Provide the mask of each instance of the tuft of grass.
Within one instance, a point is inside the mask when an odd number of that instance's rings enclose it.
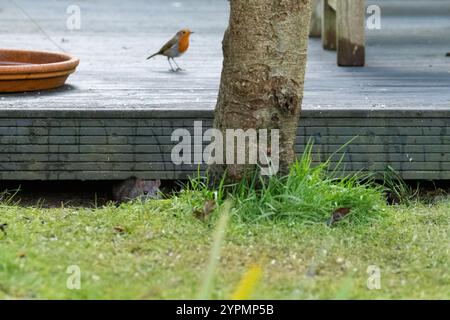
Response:
[[[388,166],[385,171],[383,175],[383,182],[385,189],[386,194],[387,192],[388,197],[392,203],[397,204],[401,204],[410,205],[417,198],[418,194],[418,187],[416,191],[406,183],[397,171],[390,166]]]
[[[5,190],[1,192],[0,193],[0,205],[7,205],[5,206],[11,205],[15,205],[17,204],[14,200],[15,197],[20,190],[19,187],[18,189],[12,190]]]
[[[301,158],[293,164],[288,175],[282,176],[260,177],[256,171],[238,183],[231,185],[221,184],[215,193],[209,189],[209,177],[203,178],[199,176],[188,183],[182,195],[183,203],[188,203],[192,206],[197,206],[207,199],[215,199],[219,204],[226,198],[232,198],[236,210],[234,217],[244,223],[254,223],[262,220],[277,221],[284,221],[290,224],[309,224],[326,222],[337,208],[350,208],[350,213],[345,220],[358,223],[365,223],[377,217],[385,208],[385,202],[382,186],[376,184],[370,177],[359,174],[346,175],[335,168],[331,171],[330,160],[316,166],[312,166],[312,144],[309,144]]]
[[[195,177],[190,178],[188,182],[182,185],[182,190],[172,195],[170,199],[171,199],[172,206],[179,214],[183,215],[185,214],[192,215],[194,210],[199,210],[204,207],[205,202],[213,200],[217,202],[221,205],[223,204],[223,197],[220,192],[210,188],[210,181],[208,176],[203,177],[199,168]],[[223,186],[219,189],[223,190]]]

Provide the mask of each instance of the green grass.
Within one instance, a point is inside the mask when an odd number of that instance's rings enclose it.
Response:
[[[220,182],[216,190],[210,190],[210,178],[198,175],[187,184],[182,192],[175,194],[172,198],[180,210],[186,209],[186,207],[200,209],[206,200],[216,200],[219,205],[229,198],[233,201],[235,209],[233,219],[239,223],[254,223],[264,221],[271,221],[275,223],[302,224],[312,224],[326,222],[337,208],[351,208],[350,213],[342,223],[367,223],[382,216],[386,206],[385,187],[375,183],[370,174],[357,174],[347,175],[329,167],[329,161],[313,167],[311,158],[312,144],[309,144],[300,160],[296,161],[291,167],[289,174],[285,176],[260,177],[256,171],[249,174],[237,184],[228,185],[224,183],[226,176]],[[391,179],[391,186],[396,188],[395,179]]]
[[[309,149],[287,177],[274,177],[264,180],[253,177],[231,186],[220,185],[216,190],[208,189],[208,179],[194,178],[181,192],[171,195],[169,199],[123,204],[119,207],[111,205],[96,209],[65,208],[53,209],[22,207],[5,197],[0,204],[0,225],[7,223],[6,232],[0,231],[0,298],[143,299],[190,299],[198,297],[226,299],[232,296],[243,275],[254,265],[262,269],[262,279],[254,286],[252,299],[331,299],[450,298],[450,233],[449,223],[450,199],[431,205],[421,204],[410,199],[406,188],[396,188],[395,192],[408,200],[406,205],[386,206],[384,198],[384,189],[369,179],[361,180],[359,175],[337,180],[329,176],[327,163],[316,167],[311,166]],[[81,290],[69,290],[66,285],[68,267],[74,265],[81,269]],[[378,266],[381,271],[381,290],[370,290],[366,287],[368,266]],[[219,206],[205,222],[194,217],[193,210],[201,210],[205,201],[215,199]],[[331,213],[339,207],[350,207],[351,214],[331,228],[325,224]],[[231,213],[228,223],[222,214]],[[231,211],[222,209],[231,203]]]
[[[7,235],[0,233],[0,298],[101,298],[147,299],[194,298],[198,296],[209,261],[214,225],[197,220],[187,211],[181,212],[175,209],[170,201],[163,200],[139,204],[127,204],[119,208],[109,207],[98,209],[43,209],[0,206],[0,221],[8,224]],[[450,200],[433,206],[416,205],[387,208],[383,218],[364,224],[343,224],[331,229],[322,223],[301,226],[265,221],[252,224],[229,223],[212,291],[212,298],[229,298],[246,270],[254,264],[261,266],[264,278],[258,285],[253,297],[258,299],[373,298],[450,298],[449,233]],[[67,277],[66,270],[69,265],[77,265],[82,269],[81,290],[67,290],[66,285]],[[366,289],[367,271],[369,264],[381,267],[381,290]],[[114,229],[119,226],[123,228],[123,233]]]

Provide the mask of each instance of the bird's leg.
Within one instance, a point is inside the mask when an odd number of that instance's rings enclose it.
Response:
[[[173,57],[172,60],[175,64],[177,67],[176,71],[185,71],[183,69],[179,67],[179,66],[174,59]]]
[[[174,69],[172,65],[170,59],[172,58],[168,57],[168,62],[170,66],[172,72],[176,72],[177,70]]]

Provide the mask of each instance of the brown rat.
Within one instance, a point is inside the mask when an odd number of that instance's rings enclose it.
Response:
[[[132,200],[139,198],[157,198],[158,196],[159,188],[161,184],[161,180],[145,180],[135,177],[130,177],[113,187],[113,197],[115,201],[120,202],[124,202]]]

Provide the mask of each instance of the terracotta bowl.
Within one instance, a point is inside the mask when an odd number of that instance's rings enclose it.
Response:
[[[74,72],[79,63],[79,59],[70,55],[62,53],[56,53],[36,51],[13,50],[5,49],[0,49],[0,92],[21,92],[51,89],[59,87],[63,85],[70,74]]]

